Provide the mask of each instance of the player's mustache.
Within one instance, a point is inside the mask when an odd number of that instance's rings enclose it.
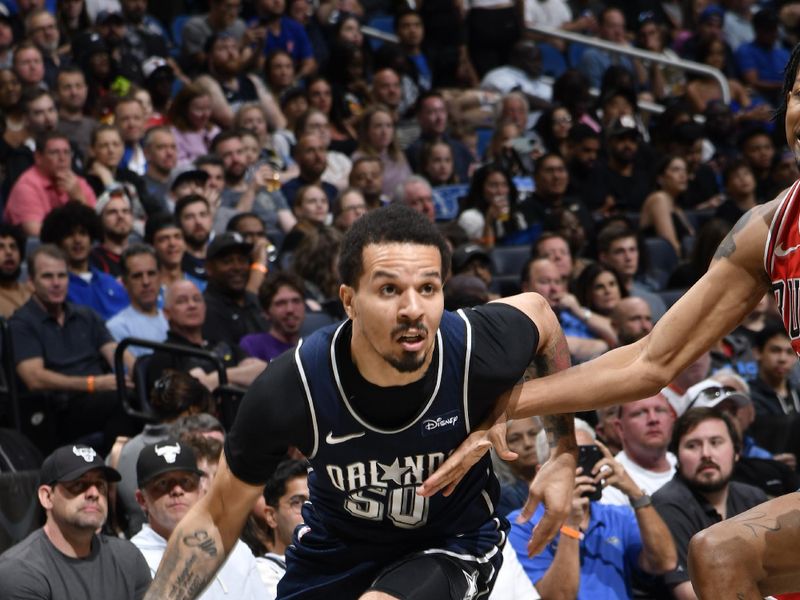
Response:
[[[427,327],[422,323],[418,323],[416,324],[403,324],[399,325],[392,330],[392,338],[397,337],[407,332],[412,329],[421,334],[427,335],[428,331]]]

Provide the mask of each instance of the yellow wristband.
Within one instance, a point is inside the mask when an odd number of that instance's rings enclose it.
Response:
[[[264,274],[268,274],[268,269],[265,265],[258,263],[252,263],[250,267],[251,270],[258,271]]]
[[[583,540],[585,536],[582,532],[571,527],[564,525],[560,528],[560,532],[568,537],[578,540]]]

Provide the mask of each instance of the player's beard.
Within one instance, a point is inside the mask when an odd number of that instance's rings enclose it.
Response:
[[[394,368],[401,373],[410,373],[419,370],[423,365],[425,361],[425,353],[419,354],[408,352],[403,352],[403,354],[399,357],[384,355],[384,359]]]

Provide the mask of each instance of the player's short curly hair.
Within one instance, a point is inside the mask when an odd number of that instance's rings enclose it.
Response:
[[[371,211],[356,221],[344,237],[339,258],[339,273],[343,284],[357,289],[358,281],[363,271],[363,249],[370,244],[395,243],[408,243],[436,247],[440,253],[442,264],[442,281],[446,280],[449,274],[451,263],[451,251],[446,241],[435,225],[423,215],[406,206],[398,204],[392,204],[386,207]]]
[[[787,107],[788,97],[791,92],[795,82],[800,64],[800,44],[797,44],[793,49],[784,71],[784,78],[783,87],[780,98],[780,103],[774,114],[774,119],[781,128],[784,125]]]

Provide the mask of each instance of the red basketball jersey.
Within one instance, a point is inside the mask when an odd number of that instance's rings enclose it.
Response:
[[[779,205],[770,227],[765,248],[764,261],[766,271],[770,278],[778,307],[795,352],[800,356],[800,197],[800,180],[791,187]]]

